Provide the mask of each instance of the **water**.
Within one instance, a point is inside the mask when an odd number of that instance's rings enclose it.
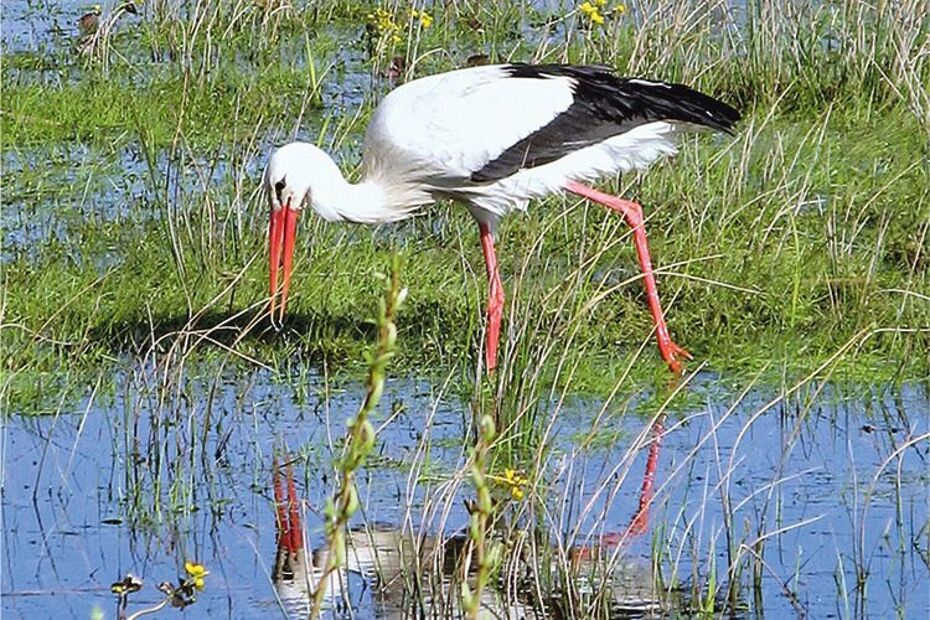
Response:
[[[168,148],[157,148],[150,171],[136,127],[101,128],[102,141],[64,141],[50,146],[41,137],[37,146],[4,142],[0,166],[3,170],[3,207],[0,214],[0,263],[8,263],[21,256],[35,260],[50,240],[76,255],[81,254],[83,237],[90,221],[96,224],[115,222],[137,223],[161,217],[164,212],[187,208],[193,198],[202,199],[205,187],[226,195],[244,177],[247,196],[258,185],[265,159],[273,147],[294,139],[315,141],[325,120],[315,110],[297,127],[293,119],[272,123],[258,133],[255,145],[248,130],[234,138],[227,134],[212,148],[199,148],[192,158],[186,151],[170,156]],[[99,64],[90,63],[77,50],[81,35],[76,21],[94,5],[77,1],[17,0],[3,3],[0,47],[9,67],[4,69],[4,83],[11,85],[42,83],[52,88],[73,88],[101,75]],[[360,25],[353,28],[333,27],[328,34],[345,45],[332,57],[332,71],[321,86],[321,102],[335,119],[355,112],[366,97],[389,90],[389,81],[373,75],[364,52],[355,45]],[[124,15],[115,31],[128,36],[118,42],[119,53],[146,75],[151,84],[175,77],[177,66],[159,61],[139,42],[139,33],[150,27],[143,16]],[[305,71],[310,61],[303,37],[287,37],[279,52],[296,71]],[[238,57],[223,63],[231,74],[251,76],[266,68],[263,59]],[[351,163],[359,159],[359,140],[351,140],[340,150]],[[118,2],[102,2],[103,16],[110,14]],[[140,88],[137,75],[133,73],[126,92]],[[127,79],[118,70],[106,79]],[[53,119],[30,119],[30,123],[54,123]],[[244,162],[233,153],[251,153]],[[243,209],[243,205],[235,204],[230,209]],[[332,128],[323,138],[332,137]]]
[[[175,577],[186,559],[198,559],[211,571],[205,589],[186,616],[244,618],[283,614],[271,580],[276,544],[270,465],[274,448],[284,443],[303,457],[295,469],[298,495],[310,506],[304,517],[310,546],[322,544],[320,507],[334,480],[328,467],[345,419],[356,412],[361,387],[351,385],[327,395],[319,378],[310,376],[296,388],[274,381],[263,372],[226,371],[209,400],[209,381],[193,381],[156,390],[153,375],[139,371],[117,378],[115,390],[103,390],[55,416],[22,417],[11,411],[3,430],[3,553],[2,610],[5,617],[88,617],[96,607],[112,618],[115,604],[108,585],[130,572],[143,578],[146,587],[131,599],[131,610],[159,600],[153,584]],[[799,608],[810,616],[925,617],[930,610],[928,536],[930,461],[930,401],[926,384],[909,384],[850,397],[832,386],[809,387],[755,416],[776,394],[765,389],[752,389],[743,400],[708,373],[689,386],[691,403],[666,419],[647,531],[622,546],[623,564],[646,576],[653,536],[664,551],[663,575],[687,585],[694,570],[706,577],[710,558],[716,559],[718,584],[724,581],[727,558],[722,489],[727,489],[735,538],[751,543],[761,535],[765,540],[761,592],[764,611],[772,617],[794,616]],[[360,489],[366,522],[399,528],[411,523],[428,534],[460,532],[467,519],[462,502],[474,492],[454,476],[464,462],[466,406],[452,396],[438,397],[426,381],[390,381],[376,421],[382,427],[372,467],[362,474]],[[628,448],[649,423],[638,415],[617,415],[617,405],[608,407],[609,429],[619,431],[617,440],[586,451],[579,442],[602,406],[596,399],[575,397],[557,413],[551,453],[544,466],[553,539],[576,532],[575,547],[625,529],[637,507],[646,450],[624,461]],[[369,580],[355,575],[349,585],[359,618],[382,615]],[[868,568],[867,588],[857,611],[856,567]],[[448,497],[448,514],[439,519],[436,498]],[[839,598],[843,579],[849,601]],[[753,605],[744,588],[742,605]],[[606,481],[608,494],[595,494]]]

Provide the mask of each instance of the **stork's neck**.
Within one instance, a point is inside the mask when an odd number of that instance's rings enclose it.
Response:
[[[311,186],[310,199],[310,207],[325,219],[332,221],[348,221],[371,224],[396,219],[391,217],[392,210],[388,207],[387,192],[384,186],[376,179],[364,179],[356,184],[348,182],[334,164],[334,174],[328,177],[326,182],[315,183]]]
[[[416,207],[432,201],[432,196],[415,183],[405,182],[403,174],[385,172],[386,167],[366,162],[362,180],[356,184],[349,183],[331,157],[316,146],[305,142],[293,142],[279,148],[272,154],[265,172],[266,187],[273,206],[287,195],[296,196],[298,200],[304,201],[323,218],[332,221],[349,221],[372,224],[395,221],[409,217]],[[276,189],[282,182],[284,190]]]

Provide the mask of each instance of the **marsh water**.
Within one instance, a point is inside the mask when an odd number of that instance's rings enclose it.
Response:
[[[284,443],[305,457],[296,470],[298,495],[306,500],[305,526],[310,545],[321,545],[321,507],[332,479],[333,442],[359,403],[360,385],[328,393],[317,377],[297,391],[259,372],[227,377],[219,386],[192,385],[178,398],[158,399],[129,377],[119,378],[117,390],[93,395],[53,416],[19,417],[13,411],[3,429],[3,615],[9,618],[56,617],[88,618],[96,607],[112,618],[115,603],[108,584],[131,572],[147,583],[135,604],[158,602],[153,583],[174,578],[186,558],[196,558],[209,568],[208,586],[186,617],[286,617],[270,578],[276,548],[275,515],[271,491],[271,455]],[[736,536],[763,540],[765,565],[760,584],[763,608],[746,603],[758,615],[826,617],[925,617],[930,609],[928,522],[930,503],[930,400],[925,383],[851,391],[825,385],[779,400],[779,393],[757,387],[744,395],[719,387],[719,378],[707,372],[691,381],[689,405],[667,416],[656,476],[657,491],[646,532],[629,540],[622,550],[624,571],[639,566],[645,576],[653,545],[668,549],[663,574],[686,588],[694,570],[707,571],[712,559],[724,573],[728,558],[721,487],[726,489]],[[436,393],[429,383],[409,379],[390,381],[377,420],[381,426],[374,462],[362,475],[363,516],[357,522],[419,526],[423,503],[463,461],[470,412],[459,398]],[[582,450],[580,438],[602,407],[594,398],[568,398],[555,419],[552,447],[542,473],[550,497],[583,504],[649,421],[632,413],[617,416],[608,426],[622,438]],[[618,492],[589,513],[593,534],[622,530],[636,509],[645,450],[640,450]],[[467,523],[462,503],[473,492],[467,484],[460,488],[443,528],[428,521],[421,527],[450,536]],[[356,617],[376,616],[372,588],[360,577],[353,581]],[[423,469],[423,445],[429,445],[429,467]],[[569,509],[565,531],[574,527]]]

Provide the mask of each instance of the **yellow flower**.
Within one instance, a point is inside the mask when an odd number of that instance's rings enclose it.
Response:
[[[394,19],[393,14],[381,8],[377,8],[373,12],[368,14],[367,17],[368,21],[375,27],[380,34],[384,34],[392,32],[399,28]]]
[[[504,482],[508,485],[512,499],[517,501],[522,500],[525,495],[523,487],[528,483],[528,479],[515,469],[509,468],[504,469]]]
[[[188,581],[192,582],[195,587],[199,590],[203,590],[205,586],[204,577],[209,574],[203,565],[191,562],[185,562],[185,570],[188,575]]]
[[[604,24],[604,18],[598,8],[605,5],[607,0],[594,0],[594,4],[587,0],[578,7],[581,13],[585,15],[591,23],[599,25]]]
[[[624,4],[620,3],[620,4],[615,5],[612,10],[615,14],[620,15],[624,14],[626,12],[627,8]]]
[[[124,578],[122,581],[111,584],[111,591],[118,596],[126,595],[140,590],[142,586],[142,580],[129,573]]]
[[[429,28],[432,24],[434,20],[432,16],[424,10],[411,9],[411,18],[419,20],[420,26],[424,29]]]

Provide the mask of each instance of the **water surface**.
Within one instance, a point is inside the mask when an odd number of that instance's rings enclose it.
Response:
[[[227,372],[209,399],[210,382],[192,381],[181,390],[151,390],[138,374],[120,377],[115,390],[97,394],[55,416],[22,417],[11,411],[3,429],[3,559],[2,608],[5,617],[88,617],[96,606],[112,618],[114,602],[108,585],[130,571],[147,582],[133,605],[157,602],[154,583],[175,577],[185,558],[197,558],[211,569],[207,589],[186,616],[243,618],[283,614],[270,579],[276,543],[270,469],[273,450],[283,442],[307,458],[296,466],[298,494],[307,500],[306,527],[311,545],[321,544],[321,505],[333,481],[329,465],[345,419],[356,412],[361,389],[352,385],[328,393],[314,376],[298,389],[274,381],[264,373]],[[711,556],[716,559],[719,582],[727,565],[723,489],[732,511],[735,536],[750,541],[763,536],[766,568],[761,577],[762,610],[773,618],[805,612],[811,617],[925,617],[930,610],[928,538],[930,459],[928,386],[915,384],[849,393],[832,386],[810,387],[757,415],[778,393],[755,388],[740,401],[736,392],[719,387],[718,377],[705,373],[691,385],[690,405],[668,416],[658,463],[655,502],[646,533],[624,545],[622,562],[647,570],[653,539],[664,549],[663,576],[686,586],[695,571],[706,576]],[[467,407],[452,395],[439,398],[427,381],[390,381],[377,420],[383,423],[373,464],[361,477],[366,522],[401,526],[408,517],[417,523],[426,496],[435,493],[465,461]],[[558,510],[565,491],[563,538],[580,526],[577,544],[626,528],[637,505],[646,449],[640,450],[615,496],[595,498],[594,509],[583,514],[579,508],[614,471],[636,436],[649,426],[647,419],[612,405],[607,414],[618,439],[584,451],[578,443],[602,406],[597,399],[573,397],[558,411],[544,476],[551,489],[547,504]],[[443,531],[450,536],[467,522],[462,503],[473,491],[467,484],[459,488]],[[355,599],[359,617],[375,616],[370,590],[359,577]],[[407,478],[428,444],[428,461],[414,487]],[[857,603],[856,570],[867,572],[865,595]],[[423,526],[433,535],[438,523]]]

